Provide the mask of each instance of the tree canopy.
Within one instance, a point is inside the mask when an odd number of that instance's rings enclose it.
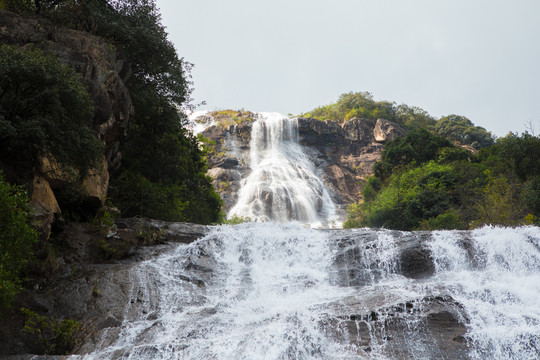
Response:
[[[154,0],[43,0],[37,1],[9,0],[6,7],[21,12],[33,12],[61,25],[88,32],[106,39],[122,60],[128,62],[131,72],[127,84],[135,110],[128,129],[127,138],[122,147],[123,160],[120,170],[112,174],[109,193],[112,201],[117,205],[125,216],[139,215],[178,221],[189,221],[209,223],[220,221],[221,200],[213,188],[210,178],[206,176],[206,167],[203,150],[199,148],[199,140],[184,128],[187,118],[181,110],[191,107],[192,85],[190,71],[192,65],[178,55],[161,22],[161,16]],[[78,136],[66,136],[66,138],[85,139]],[[55,144],[59,139],[51,139]]]
[[[14,46],[0,45],[0,152],[2,160],[36,160],[40,157],[52,155],[57,162],[65,167],[74,167],[83,175],[92,166],[98,162],[102,149],[102,145],[91,128],[93,116],[93,109],[90,96],[79,75],[70,67],[61,63],[55,56],[45,54],[39,49],[21,49]]]
[[[481,127],[476,126],[466,117],[455,115],[444,116],[437,120],[424,110],[418,107],[404,104],[398,105],[394,102],[384,101],[375,101],[371,93],[367,92],[350,92],[341,94],[337,102],[316,108],[301,115],[322,120],[328,119],[341,122],[354,118],[361,118],[376,119],[381,118],[399,123],[411,129],[421,128],[455,142],[466,145],[470,145],[477,149],[490,146],[495,142],[492,134]]]
[[[442,117],[438,120],[434,128],[434,130],[437,134],[446,138],[466,145],[470,145],[477,149],[493,145],[494,141],[492,134],[481,127],[475,126],[467,117],[456,115],[450,115]]]

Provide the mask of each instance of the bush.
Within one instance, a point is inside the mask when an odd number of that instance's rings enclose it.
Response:
[[[45,354],[50,354],[65,355],[71,352],[80,339],[82,331],[82,327],[79,322],[69,319],[60,320],[41,315],[33,311],[26,308],[21,308],[21,312],[25,315],[27,319],[24,326],[23,331],[27,333],[35,335],[43,348]]]
[[[360,224],[372,227],[384,227],[393,229],[408,230],[418,228],[421,221],[437,217],[451,209],[457,202],[454,189],[458,180],[451,166],[438,164],[432,161],[427,163],[422,166],[393,174],[390,178],[388,184],[379,191],[370,190],[371,195],[360,208],[349,208],[349,218],[347,226],[353,226],[352,219],[356,219],[354,225]],[[363,217],[359,221],[358,216]]]
[[[447,139],[432,134],[426,130],[421,128],[417,128],[408,132],[406,136],[397,138],[391,141],[386,144],[381,161],[376,163],[374,167],[375,176],[384,182],[391,174],[396,172],[396,168],[403,167],[413,164],[420,165],[426,162],[437,159],[442,151],[446,148],[455,148]]]
[[[419,228],[423,230],[452,230],[456,229],[463,230],[468,228],[467,224],[463,222],[460,215],[454,210],[450,210],[446,212],[435,217],[430,218],[426,220],[421,220]]]
[[[3,175],[0,171],[0,312],[11,307],[15,296],[19,291],[21,287],[21,275],[32,256],[32,247],[37,239],[37,232],[30,226],[29,222],[30,210],[28,206],[28,197],[26,192],[22,187],[11,185],[4,181]]]

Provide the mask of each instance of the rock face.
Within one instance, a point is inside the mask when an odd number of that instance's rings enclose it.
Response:
[[[321,121],[309,118],[299,118],[298,122],[301,144],[306,146],[310,155],[314,159],[314,163],[323,170],[323,179],[329,187],[337,196],[336,203],[346,205],[354,202],[361,198],[361,194],[366,178],[373,174],[373,164],[380,159],[385,142],[398,136],[402,136],[407,132],[401,125],[382,119],[375,120],[355,118],[345,122],[341,126],[337,123],[332,121]],[[379,125],[388,123],[392,126],[385,126]]]
[[[321,174],[323,180],[333,193],[334,197],[334,202],[342,207],[359,200],[366,178],[371,175],[374,163],[380,159],[385,142],[399,136],[405,135],[406,131],[401,125],[382,119],[377,120],[354,118],[342,124],[332,121],[322,121],[310,118],[297,118],[300,143]],[[241,180],[249,174],[249,145],[251,137],[251,127],[252,121],[244,121],[236,124],[224,126],[219,122],[203,131],[203,135],[215,142],[214,148],[209,161],[209,174],[214,180],[215,187],[224,200],[226,210],[230,209],[236,202]]]
[[[49,279],[42,279],[31,289],[24,291],[18,301],[39,314],[58,319],[70,318],[80,322],[84,329],[84,343],[91,344],[104,329],[113,328],[119,330],[122,322],[130,316],[125,310],[130,298],[133,285],[131,269],[138,263],[172,250],[176,243],[190,243],[203,236],[208,232],[208,227],[190,223],[174,223],[145,219],[118,219],[112,228],[103,228],[96,224],[80,223],[70,223],[54,240],[54,244],[62,251],[56,270]],[[0,325],[0,359],[9,354],[44,353],[43,345],[38,342],[36,337],[20,331],[24,325],[24,317],[19,313],[15,312]]]
[[[24,18],[12,12],[0,10],[0,43],[25,47],[34,46],[48,53],[54,53],[65,63],[73,67],[82,76],[83,82],[87,85],[93,101],[94,113],[93,126],[99,138],[105,145],[102,164],[97,168],[91,170],[84,182],[84,186],[88,194],[83,202],[91,209],[98,209],[104,204],[109,180],[109,173],[118,168],[121,161],[120,144],[124,139],[133,108],[130,96],[125,84],[132,71],[124,59],[118,58],[116,51],[103,39],[78,31],[63,28],[40,19]],[[54,162],[49,159],[42,159],[41,164],[28,164],[28,168],[33,168],[33,180],[34,190],[31,197],[39,219],[44,236],[48,236],[48,231],[55,215],[61,211],[55,196],[55,191],[69,184],[70,180],[55,170]]]

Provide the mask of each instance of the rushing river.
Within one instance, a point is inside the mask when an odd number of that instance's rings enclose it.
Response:
[[[133,269],[130,300],[126,307],[126,319],[120,332],[105,333],[93,352],[85,357],[95,359],[444,359],[539,359],[540,352],[540,229],[532,227],[515,229],[487,228],[466,232],[407,233],[378,230],[315,230],[292,224],[252,223],[233,227],[227,226],[214,228],[207,236],[189,245],[178,245],[174,250]],[[405,269],[404,254],[412,247],[417,250],[423,249],[430,255],[431,265],[423,267],[426,273],[413,275]]]

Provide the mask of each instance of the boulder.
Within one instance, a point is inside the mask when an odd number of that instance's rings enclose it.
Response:
[[[61,212],[54,193],[47,179],[37,173],[33,180],[31,199],[31,206],[33,210],[33,225],[37,227],[43,240],[48,240],[51,230],[51,225],[54,221],[56,216]]]
[[[400,125],[396,123],[383,119],[377,119],[375,126],[373,130],[373,136],[377,142],[383,142],[391,140],[397,137],[404,136],[406,133],[406,129]]]

